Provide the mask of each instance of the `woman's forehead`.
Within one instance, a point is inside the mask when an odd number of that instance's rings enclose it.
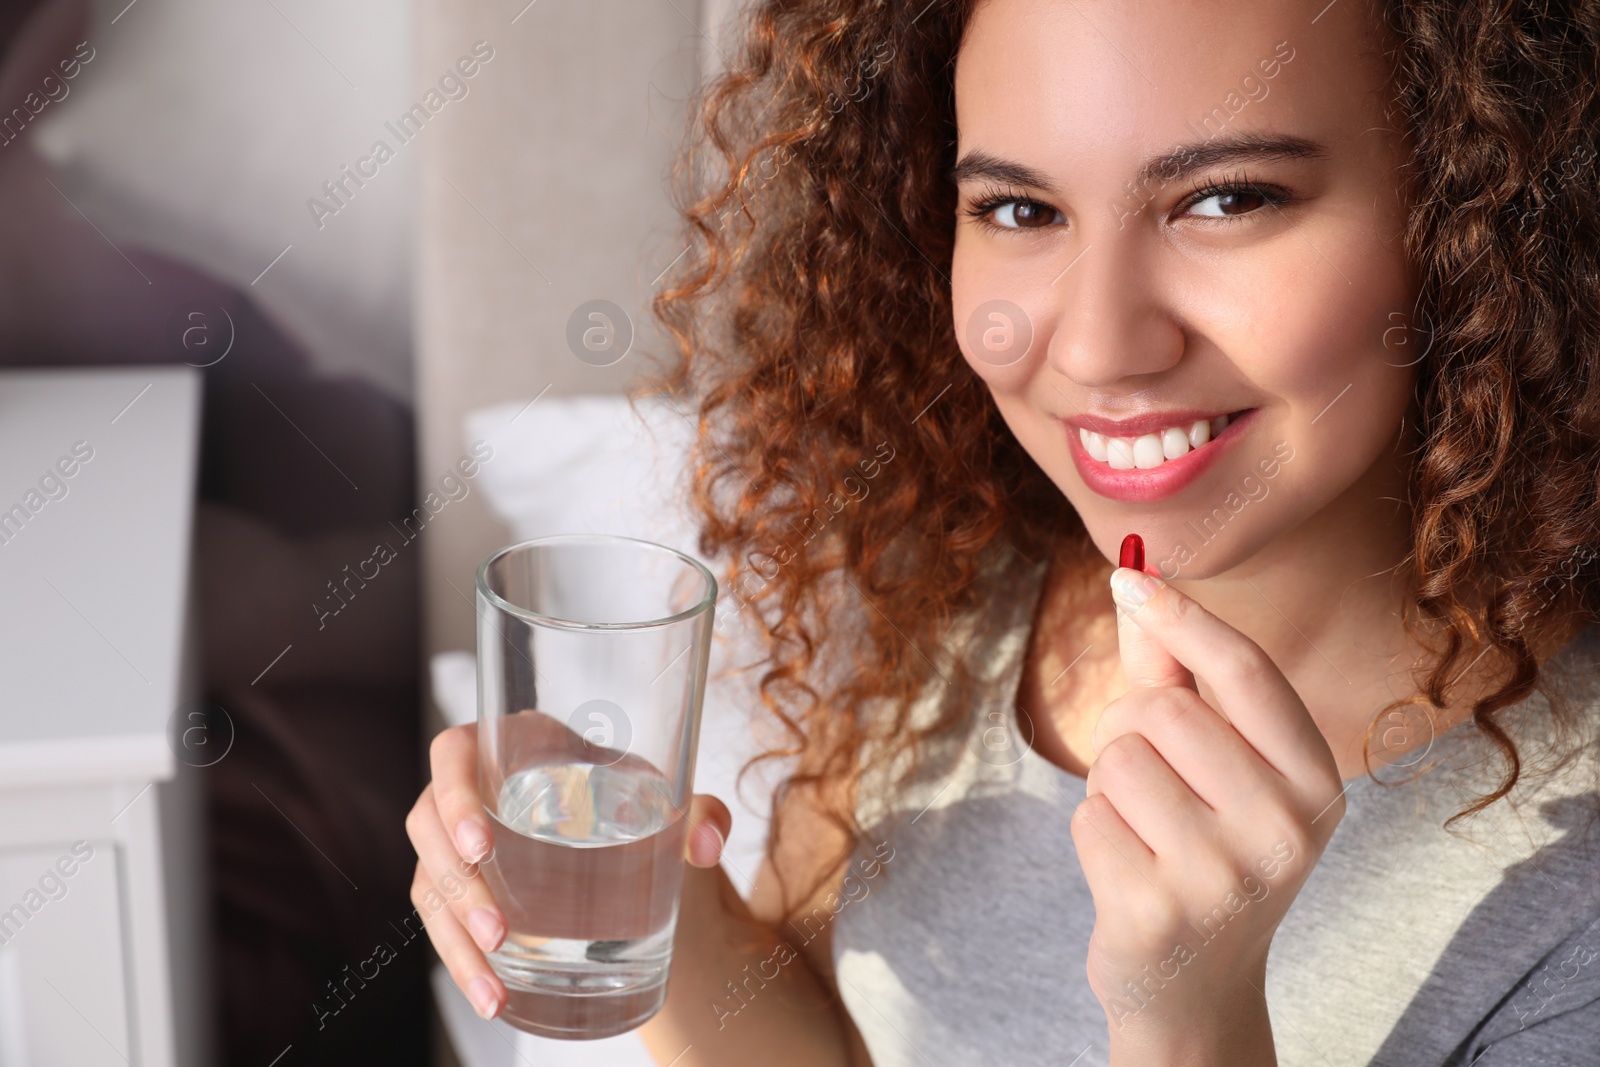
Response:
[[[1376,39],[1370,0],[1301,1],[1297,0],[1140,0],[987,0],[979,5],[964,37],[956,66],[956,115],[963,152],[973,146],[1049,168],[1053,162],[1100,157],[1120,173],[1130,162],[1214,135],[1285,131],[1337,143],[1339,128],[1365,129],[1381,111],[1386,70]]]

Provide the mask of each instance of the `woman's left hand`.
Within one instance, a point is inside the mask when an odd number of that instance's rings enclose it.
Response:
[[[1344,813],[1343,788],[1332,751],[1286,677],[1256,643],[1171,586],[1139,571],[1119,567],[1113,574],[1121,657],[1130,692],[1108,704],[1093,731],[1094,760],[1087,776],[1087,797],[1072,816],[1071,831],[1097,910],[1087,964],[1089,982],[1107,1014],[1114,1064],[1208,1063],[1275,1064],[1264,991],[1266,958],[1272,936]],[[1127,579],[1149,591],[1143,602],[1124,594]],[[1207,703],[1197,689],[1196,674],[1206,682],[1218,706]]]

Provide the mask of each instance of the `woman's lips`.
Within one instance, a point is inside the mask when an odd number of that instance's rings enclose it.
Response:
[[[1071,456],[1081,478],[1092,491],[1110,499],[1133,503],[1157,501],[1176,494],[1193,482],[1235,444],[1251,427],[1260,409],[1252,408],[1234,416],[1220,434],[1200,447],[1150,469],[1116,470],[1090,456],[1084,449],[1077,429],[1063,422]]]

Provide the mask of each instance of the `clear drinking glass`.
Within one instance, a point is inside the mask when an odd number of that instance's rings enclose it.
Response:
[[[636,1028],[663,1004],[676,923],[687,822],[717,587],[713,574],[689,556],[647,541],[606,535],[561,535],[514,544],[489,555],[477,572],[480,793],[496,825],[494,852],[479,866],[508,922],[508,935],[489,960],[509,991],[501,1017],[527,1032],[567,1039],[601,1038]]]

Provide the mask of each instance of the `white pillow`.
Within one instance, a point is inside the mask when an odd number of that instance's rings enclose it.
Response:
[[[465,419],[466,441],[491,441],[495,456],[483,465],[479,481],[491,509],[509,525],[519,539],[574,532],[610,533],[647,539],[697,557],[697,534],[683,498],[686,457],[695,435],[695,425],[661,399],[641,400],[637,417],[622,396],[592,395],[516,401],[470,412]]]
[[[464,419],[465,442],[491,441],[494,457],[483,464],[478,480],[490,508],[510,527],[516,541],[559,533],[592,532],[638,537],[671,547],[716,568],[697,551],[698,528],[687,507],[688,455],[696,434],[695,422],[664,399],[640,400],[637,415],[622,395],[594,395],[514,401],[471,412]],[[747,896],[764,852],[770,788],[781,768],[767,763],[749,776],[742,796],[735,796],[734,778],[743,762],[760,750],[755,723],[765,722],[753,689],[760,672],[734,670],[761,660],[760,645],[746,622],[753,611],[736,612],[737,603],[726,589],[720,589],[703,711],[695,789],[721,797],[735,816],[723,863],[732,881]]]
[[[696,426],[663,399],[642,400],[636,417],[624,396],[602,395],[512,401],[472,412],[464,419],[464,442],[489,441],[495,450],[477,477],[487,503],[519,540],[561,533],[592,532],[638,537],[671,547],[712,566],[697,550],[697,527],[688,511],[685,478]],[[764,852],[771,786],[784,769],[776,763],[763,764],[748,776],[743,794],[736,795],[734,779],[741,765],[761,749],[756,724],[765,724],[754,689],[760,672],[736,669],[761,660],[760,644],[730,594],[720,589],[703,711],[695,790],[716,795],[727,804],[735,817],[723,864],[734,884],[747,896]],[[463,653],[440,653],[431,665],[436,702],[456,721],[469,721],[476,715],[475,664]]]

